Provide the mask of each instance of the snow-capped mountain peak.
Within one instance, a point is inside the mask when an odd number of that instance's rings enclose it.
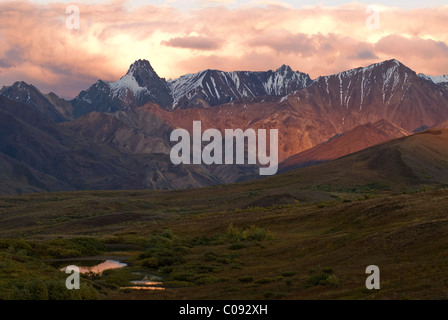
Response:
[[[156,74],[149,61],[144,59],[140,59],[131,64],[128,70],[127,74],[137,75],[143,73],[145,73],[151,76],[157,75]]]
[[[150,86],[153,79],[160,80],[160,79],[150,64],[148,60],[138,60],[131,64],[130,66],[125,76],[124,76],[119,80],[115,82],[110,82],[109,85],[111,88],[114,96],[118,94],[123,94],[124,89],[131,91],[134,95],[136,97],[141,94],[148,93],[150,92]]]
[[[285,74],[292,72],[293,72],[293,71],[290,66],[283,64],[281,67],[276,70],[276,73]]]
[[[147,60],[136,60],[129,68],[127,72],[120,80],[113,82],[105,82],[100,80],[87,90],[82,92],[73,100],[76,116],[90,112],[94,110],[106,112],[113,112],[120,109],[126,109],[134,105],[139,106],[149,102],[156,103],[166,109],[172,109],[215,106],[227,103],[243,98],[250,99],[267,95],[284,96],[297,90],[302,89],[310,85],[312,81],[308,74],[294,71],[286,64],[275,70],[253,72],[249,71],[237,71],[229,72],[208,69],[197,73],[183,75],[176,79],[167,81],[159,77]],[[102,110],[97,110],[100,104]]]
[[[417,77],[414,71],[413,71],[398,61],[393,59],[363,67],[355,68],[332,75],[320,77],[316,80],[314,85],[320,88],[325,100],[328,105],[336,105],[347,108],[345,110],[354,109],[361,112],[365,106],[369,104],[372,99],[377,99],[381,103],[388,106],[399,103],[408,98],[413,83]]]
[[[128,73],[123,77],[119,80],[115,82],[110,82],[109,85],[112,91],[112,93],[114,97],[121,94],[125,94],[126,90],[128,90],[132,92],[135,98],[136,97],[143,93],[149,92],[148,91],[145,87],[141,87],[138,83],[137,81],[132,74]]]
[[[147,60],[136,60],[129,68],[126,74],[120,80],[113,82],[105,82],[100,80],[85,91],[82,91],[73,101],[75,116],[79,116],[95,110],[103,112],[113,112],[135,106],[140,106],[146,103],[151,102],[158,104],[163,107],[167,107],[172,105],[172,96],[165,80],[159,77]]]
[[[283,65],[274,70],[262,71],[235,71],[231,72],[209,69],[194,73],[184,75],[176,79],[167,81],[159,77],[147,60],[138,60],[133,63],[126,74],[119,81],[107,83],[100,81],[74,99],[75,112],[77,116],[96,110],[101,111],[112,112],[134,106],[141,106],[149,102],[155,103],[168,110],[191,108],[204,108],[216,106],[232,102],[241,99],[253,99],[265,96],[287,97],[282,98],[282,102],[303,89],[318,86],[322,91],[326,104],[342,106],[346,108],[355,107],[360,113],[373,97],[385,105],[392,105],[403,101],[408,98],[415,80],[423,78],[438,83],[448,83],[448,76],[437,77],[425,76],[418,78],[415,72],[396,60],[392,59],[364,67],[359,67],[332,75],[320,77],[313,81],[308,74],[293,70],[289,65]]]
[[[436,76],[426,75],[422,73],[419,73],[418,76],[423,79],[431,81],[436,84],[443,84],[447,83],[448,85],[448,75],[444,75]]]
[[[293,71],[289,66],[283,65],[275,71],[270,70],[263,72],[239,71],[227,72],[216,70],[205,70],[198,73],[184,75],[177,79],[168,81],[169,86],[174,100],[173,109],[208,105],[212,106],[230,102],[242,98],[254,98],[266,95],[283,96],[302,88],[306,87],[312,83],[311,78],[307,74]]]

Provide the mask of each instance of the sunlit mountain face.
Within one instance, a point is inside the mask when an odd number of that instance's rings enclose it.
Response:
[[[281,171],[332,160],[388,140],[408,135],[428,128],[443,127],[448,118],[448,94],[445,82],[421,75],[394,59],[313,79],[308,75],[284,65],[277,69],[259,72],[206,70],[167,81],[159,77],[148,60],[140,59],[131,64],[126,74],[112,82],[100,80],[71,100],[65,100],[53,94],[44,94],[37,88],[24,82],[18,82],[1,90],[3,119],[2,154],[5,165],[4,194],[40,191],[99,189],[178,189],[226,183],[257,178],[258,166],[248,162],[224,166],[216,164],[174,165],[170,160],[173,143],[169,136],[177,127],[192,132],[194,121],[201,121],[203,131],[213,128],[224,134],[227,129],[255,130],[278,129],[278,161],[286,163],[280,165]]]

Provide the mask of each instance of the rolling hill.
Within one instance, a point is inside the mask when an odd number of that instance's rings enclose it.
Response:
[[[341,157],[367,148],[385,141],[400,137],[406,136],[412,134],[405,130],[394,125],[385,120],[381,120],[374,123],[369,123],[358,126],[353,129],[336,136],[323,143],[292,156],[281,163],[279,167],[280,172],[312,165],[336,159]]]
[[[344,157],[314,166],[295,170],[264,179],[234,184],[184,190],[104,191],[66,192],[0,197],[1,220],[0,263],[0,298],[24,297],[30,280],[40,279],[50,290],[56,281],[65,282],[64,275],[48,259],[64,258],[63,263],[75,263],[76,259],[108,259],[112,256],[128,263],[127,267],[106,272],[101,276],[82,279],[83,283],[94,288],[92,297],[102,299],[181,299],[187,297],[194,299],[446,299],[446,284],[443,278],[448,266],[447,240],[448,222],[446,217],[448,168],[447,157],[448,129],[433,129],[380,144]],[[160,277],[164,290],[134,290],[129,288],[133,280],[140,280],[144,275]],[[381,269],[381,290],[366,290],[366,267],[373,264]]]

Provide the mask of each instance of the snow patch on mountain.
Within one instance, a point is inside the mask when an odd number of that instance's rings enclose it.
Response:
[[[426,75],[422,73],[418,74],[419,77],[424,79],[427,80],[431,81],[436,84],[447,83],[448,83],[448,75],[442,75],[438,76]]]
[[[197,73],[191,74],[187,74],[173,80],[171,79],[166,82],[170,90],[174,100],[173,104],[173,108],[178,105],[179,102],[182,97],[187,96],[188,99],[192,99],[195,95],[193,94],[196,92],[201,90],[199,89],[204,89],[204,78],[206,74],[206,70]]]
[[[286,95],[295,90],[306,87],[313,82],[308,75],[297,71],[293,71],[289,66],[284,65],[275,71],[258,72],[240,71],[227,72],[216,70],[207,70],[192,74],[188,74],[167,82],[174,100],[173,109],[177,108],[181,100],[186,96],[189,101],[193,101],[198,95],[205,100],[212,104],[227,103],[242,98],[253,98],[265,95],[282,96]],[[183,100],[182,105],[186,102]]]
[[[112,97],[113,99],[118,96],[120,96],[128,90],[132,92],[134,96],[134,97],[138,97],[140,94],[145,93],[149,93],[148,89],[139,85],[137,81],[131,73],[128,73],[123,77],[119,80],[115,82],[109,82],[108,85],[110,86],[111,90]]]

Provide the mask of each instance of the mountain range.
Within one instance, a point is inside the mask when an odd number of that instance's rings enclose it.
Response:
[[[193,121],[202,120],[202,129],[213,128],[223,131],[228,128],[279,129],[279,151],[280,169],[286,171],[336,159],[381,143],[433,128],[448,127],[448,77],[418,74],[395,59],[311,80],[308,75],[284,65],[276,70],[253,72],[245,71],[227,72],[216,70],[205,70],[198,73],[185,75],[173,80],[166,80],[158,76],[148,61],[139,59],[131,65],[127,73],[116,82],[98,81],[69,102],[52,93],[44,94],[32,85],[20,81],[0,89],[0,176],[0,194],[9,194],[65,190],[108,189],[176,189],[234,182],[254,178],[258,169],[255,165],[172,165],[169,159],[171,131],[178,127],[191,130]]]
[[[293,71],[289,66],[284,65],[275,71],[259,72],[226,72],[215,70],[205,70],[195,74],[183,75],[177,79],[168,81],[159,77],[147,60],[138,60],[131,65],[126,75],[116,82],[105,82],[100,80],[85,91],[81,92],[72,102],[74,109],[74,115],[78,117],[92,111],[107,112],[113,112],[119,110],[125,110],[134,106],[141,106],[149,102],[157,104],[167,110],[183,109],[195,107],[204,108],[220,105],[243,98],[255,98],[267,95],[281,96],[310,85],[312,81],[308,74]]]

